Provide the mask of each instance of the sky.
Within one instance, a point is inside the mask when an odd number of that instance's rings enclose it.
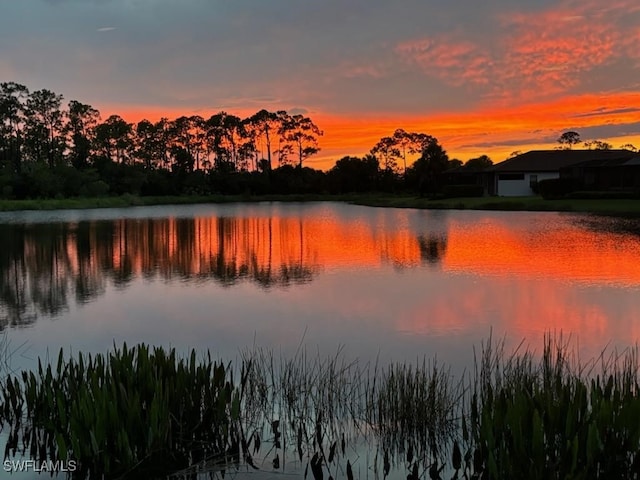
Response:
[[[35,90],[45,88],[98,108],[104,119],[115,113],[130,121],[197,114],[206,117],[222,110],[244,117],[264,108],[306,114],[324,131],[319,154],[305,161],[308,166],[327,169],[343,155],[365,155],[381,137],[391,135],[396,128],[430,134],[438,139],[451,158],[466,160],[486,153],[497,163],[513,152],[555,147],[561,133],[571,130],[579,132],[583,140],[606,140],[616,148],[629,142],[640,148],[640,3],[636,0],[455,0],[175,0],[4,0],[0,8],[0,81],[15,81]]]

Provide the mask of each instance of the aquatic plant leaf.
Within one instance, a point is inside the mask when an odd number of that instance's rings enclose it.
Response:
[[[383,466],[383,475],[385,479],[388,475],[390,471],[390,466],[389,455],[388,450],[385,449],[384,455]]]
[[[322,459],[320,455],[316,452],[311,460],[311,470],[315,480],[323,480]]]
[[[298,428],[297,437],[297,449],[299,457],[299,460],[302,461],[303,454],[302,447],[302,435],[303,435],[301,426]]]
[[[454,444],[452,456],[452,463],[453,467],[456,471],[460,469],[462,466],[462,458],[461,451],[460,449],[457,441],[455,441]]]
[[[334,459],[337,443],[334,440],[334,443],[330,446],[330,450],[328,459],[328,463],[332,463]]]
[[[259,433],[257,432],[258,431],[254,432],[254,454],[256,454],[259,452],[261,444],[261,441]]]
[[[430,466],[429,471],[429,475],[431,480],[442,480],[440,474],[444,468],[444,465],[438,468],[438,461],[434,459],[434,463]],[[418,473],[417,462],[414,466],[413,476],[414,474],[414,480],[418,480]]]

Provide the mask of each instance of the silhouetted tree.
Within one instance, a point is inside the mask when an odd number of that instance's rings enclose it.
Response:
[[[319,152],[318,138],[324,134],[311,119],[300,114],[297,114],[284,119],[280,127],[279,133],[281,136],[281,141],[291,146],[291,150],[298,160],[298,168],[302,168],[303,160]]]
[[[0,150],[2,157],[5,161],[16,173],[20,173],[22,165],[25,121],[25,102],[29,95],[29,92],[26,86],[12,82],[0,83]]]
[[[372,155],[377,157],[380,156],[384,170],[393,172],[397,172],[397,160],[401,155],[400,151],[394,138],[392,137],[383,137],[374,145],[371,151]]]
[[[486,155],[482,155],[480,156],[469,160],[463,165],[467,168],[482,169],[487,168],[493,165],[493,161]]]
[[[174,155],[174,161],[178,161],[175,158],[175,152],[180,151],[174,147],[182,149],[188,153],[194,161],[194,167],[200,168],[200,160],[205,156],[208,149],[207,139],[208,129],[208,125],[201,116],[181,116],[168,124],[168,132],[170,136],[171,151]]]
[[[333,191],[341,193],[354,192],[365,192],[375,190],[378,179],[379,165],[378,159],[372,155],[368,155],[363,158],[353,157],[348,156],[340,159],[328,173],[328,179]]]
[[[101,155],[117,163],[126,163],[133,148],[133,126],[125,121],[118,115],[111,115],[105,122],[98,124],[95,128],[95,138],[96,148]]]
[[[417,183],[418,189],[421,195],[428,194],[432,194],[436,192],[438,188],[438,177],[448,168],[449,160],[446,152],[433,136],[422,151],[421,157],[412,165],[413,174],[417,179]]]
[[[233,165],[233,171],[246,170],[246,156],[251,149],[244,148],[244,144],[251,141],[247,137],[243,121],[238,117],[227,113],[223,111],[216,114],[209,118],[206,123],[207,133],[207,143],[210,149],[215,155],[214,165],[219,169],[224,164],[226,170],[228,165]]]
[[[50,168],[61,161],[63,152],[65,148],[64,133],[64,126],[65,114],[61,109],[63,95],[58,95],[48,90],[42,89],[31,93],[26,102],[26,133],[28,137],[27,145],[33,161],[46,160]]]
[[[94,131],[100,119],[100,112],[89,105],[73,100],[68,104],[68,121],[64,132],[68,135],[69,151],[69,159],[72,166],[79,169],[87,168],[91,152],[91,146],[93,141]]]
[[[247,126],[248,136],[254,145],[254,152],[256,156],[256,163],[258,161],[257,157],[266,158],[268,165],[267,171],[273,169],[272,156],[272,142],[277,135],[280,128],[280,116],[276,113],[262,109],[252,116],[245,120],[245,125]],[[266,148],[266,157],[263,155]]]
[[[598,140],[590,140],[592,141],[588,141],[584,142],[585,146],[590,150],[608,150],[612,149],[612,145],[609,143],[604,141]]]
[[[572,149],[573,145],[577,145],[577,144],[581,143],[580,133],[573,131],[568,131],[561,134],[557,141],[561,146],[561,148]]]

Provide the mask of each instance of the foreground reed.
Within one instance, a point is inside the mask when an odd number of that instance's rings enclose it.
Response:
[[[579,362],[562,338],[547,337],[542,357],[538,360],[529,352],[508,356],[504,355],[504,344],[486,344],[483,349],[474,380],[467,421],[473,435],[468,439],[476,452],[476,468],[487,473],[489,478],[556,479],[640,478],[640,402],[638,349],[630,349],[621,354],[604,352],[600,357],[584,364]]]
[[[56,367],[40,364],[37,372],[24,372],[19,376],[7,375],[1,385],[0,425],[10,433],[4,458],[23,455],[40,460],[73,460],[79,467],[68,475],[74,478],[200,478],[239,469],[285,471],[296,465],[295,471],[318,480],[326,478],[400,477],[410,479],[477,478],[563,479],[576,478],[640,478],[640,405],[637,349],[604,355],[582,364],[562,338],[547,337],[541,356],[521,348],[507,355],[503,342],[486,341],[476,359],[476,369],[458,379],[446,367],[427,359],[413,364],[369,365],[345,360],[342,350],[332,357],[309,356],[302,348],[293,358],[276,357],[272,351],[257,349],[244,352],[236,366],[212,361],[209,354],[198,360],[194,351],[184,360],[171,351],[141,345],[116,349],[111,354],[65,358],[61,351]]]
[[[2,410],[0,414],[0,426],[10,428],[4,456],[26,455],[40,463],[48,460],[71,462],[77,467],[73,473],[76,478],[116,478],[135,471],[151,478],[211,457],[237,453],[240,436],[237,426],[240,406],[239,395],[228,368],[211,360],[197,361],[195,352],[187,359],[178,359],[174,350],[152,349],[140,344],[130,349],[125,345],[109,354],[65,359],[61,350],[56,367],[39,363],[37,372],[22,372],[21,379],[10,374],[2,384]]]

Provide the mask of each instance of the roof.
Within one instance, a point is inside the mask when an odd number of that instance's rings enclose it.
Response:
[[[488,171],[487,168],[479,167],[469,167],[465,165],[454,167],[448,169],[443,172],[445,174],[475,174],[484,172]]]
[[[631,160],[639,157],[638,153],[627,150],[534,150],[514,157],[499,163],[487,169],[487,171],[500,172],[556,172],[563,168],[586,162],[622,161]]]
[[[602,158],[590,160],[571,165],[570,167],[591,168],[619,167],[624,166],[640,166],[640,154],[636,154],[635,156],[619,156],[615,158]]]

